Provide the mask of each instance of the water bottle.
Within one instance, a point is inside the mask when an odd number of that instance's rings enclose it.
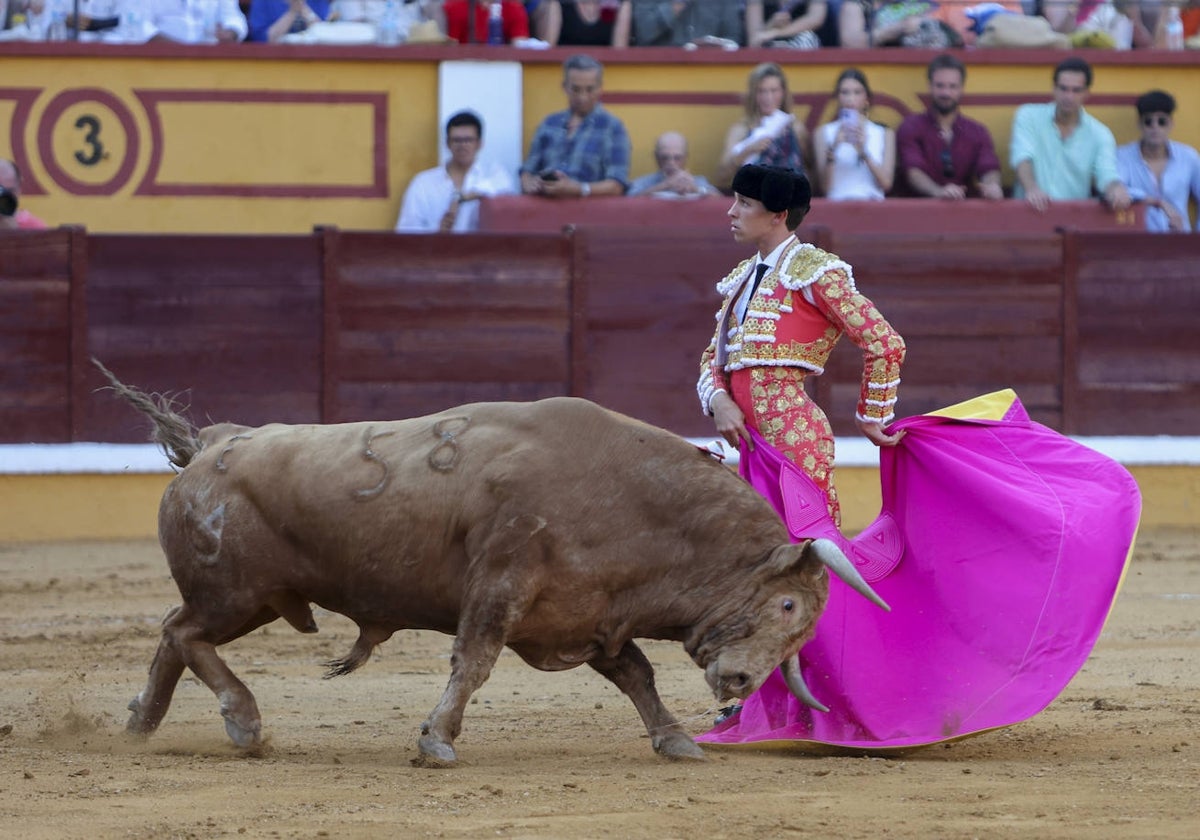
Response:
[[[1164,45],[1167,50],[1183,50],[1185,46],[1184,39],[1184,27],[1181,19],[1179,7],[1171,4],[1166,11],[1167,17],[1164,29]]]
[[[146,40],[143,35],[139,0],[125,0],[121,7],[119,22],[119,29],[123,41],[130,43],[141,43]]]
[[[49,4],[49,22],[46,33],[46,41],[65,42],[68,38],[67,12],[60,2],[53,2]]]
[[[489,10],[487,44],[491,45],[500,45],[504,43],[502,12],[502,3],[493,1],[489,5]]]
[[[382,46],[395,46],[400,43],[399,24],[399,13],[396,2],[392,0],[387,0],[378,25],[378,43]]]

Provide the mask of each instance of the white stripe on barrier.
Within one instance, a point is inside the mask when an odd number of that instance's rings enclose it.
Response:
[[[0,475],[107,474],[147,474],[170,473],[171,469],[163,452],[152,444],[71,443],[67,444],[0,444]],[[1077,441],[1127,466],[1167,465],[1200,466],[1200,437],[1176,437],[1168,436],[1134,437],[1105,436],[1101,437],[1076,437]],[[864,438],[837,438],[836,443],[836,465],[842,467],[874,467],[878,465],[878,450]],[[730,464],[737,464],[737,453],[714,437],[688,438],[702,448],[720,442]]]

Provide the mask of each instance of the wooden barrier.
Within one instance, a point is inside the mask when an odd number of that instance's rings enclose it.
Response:
[[[89,440],[123,442],[146,440],[146,422],[110,394],[85,360],[94,354],[128,382],[149,391],[180,392],[196,422],[323,422],[415,416],[470,401],[576,394],[686,435],[711,433],[693,395],[700,353],[710,336],[719,299],[714,287],[746,253],[743,247],[702,230],[602,226],[549,234],[402,235],[322,229],[310,236],[91,236],[70,229],[0,237],[0,442]],[[1084,435],[1191,434],[1200,408],[1200,359],[1193,351],[1194,322],[1200,309],[1200,237],[1106,232],[903,235],[812,227],[801,234],[852,263],[857,281],[905,337],[909,348],[898,413],[911,416],[1000,387],[1015,387],[1036,421]],[[839,434],[851,434],[861,366],[858,350],[844,341],[811,386]]]
[[[530,400],[572,393],[570,349],[571,243],[565,236],[429,235],[325,232],[324,248],[325,331],[323,416],[327,422],[417,416],[468,402],[502,400]]]
[[[321,293],[321,240],[313,236],[177,236],[104,235],[89,237],[88,354],[100,359],[124,381],[150,391],[178,394],[197,422],[235,421],[255,425],[268,422],[318,422],[320,415]],[[96,391],[106,383],[96,370],[87,370],[86,389],[77,396],[84,419],[74,439],[125,442],[146,441],[147,422],[108,391]]]
[[[1021,200],[986,201],[974,200],[957,202],[938,199],[891,199],[884,201],[832,201],[815,198],[804,226],[819,226],[838,232],[883,232],[901,234],[1005,232],[1009,234],[1046,234],[1061,229],[1129,231],[1143,230],[1144,218],[1141,206],[1117,215],[1098,201],[1053,202],[1045,213],[1040,213]],[[583,227],[617,226],[622,227],[649,226],[659,230],[695,229],[728,238],[730,197],[716,196],[682,200],[669,200],[643,196],[552,200],[533,196],[500,196],[480,203],[480,229],[491,233],[557,232],[567,225]]]
[[[1200,309],[1200,235],[1124,234],[1117,237],[1073,231],[1065,236],[1065,298],[1069,305],[1065,317],[1073,368],[1063,379],[1066,400],[1072,408],[1062,427],[1070,433],[1089,435],[1122,433],[1123,429],[1142,429],[1147,434],[1196,435],[1200,402],[1200,359],[1196,335]]]
[[[38,440],[61,443],[71,440],[76,429],[72,395],[81,374],[87,313],[84,298],[86,287],[86,239],[81,229],[64,228],[50,231],[16,231],[0,236],[0,441]]]

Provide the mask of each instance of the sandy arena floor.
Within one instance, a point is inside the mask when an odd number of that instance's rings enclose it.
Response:
[[[140,744],[124,737],[125,705],[143,685],[164,609],[179,600],[157,545],[151,542],[0,546],[0,827],[13,838],[165,837],[730,838],[1200,838],[1200,532],[1145,532],[1109,625],[1088,664],[1053,705],[1031,722],[897,758],[815,757],[780,751],[710,750],[708,763],[673,764],[655,757],[631,703],[588,668],[553,675],[536,672],[507,652],[469,709],[458,747],[461,766],[441,771],[412,768],[418,726],[438,699],[448,674],[449,638],[431,633],[399,634],[356,674],[322,681],[320,663],[347,651],[357,631],[341,617],[318,612],[319,636],[301,636],[279,622],[223,649],[225,658],[257,695],[269,744],[255,756],[240,752],[226,739],[214,696],[186,675],[159,734]],[[708,727],[710,700],[702,675],[677,644],[646,643],[665,702],[697,733]]]

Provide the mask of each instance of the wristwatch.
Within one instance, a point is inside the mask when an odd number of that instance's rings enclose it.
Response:
[[[580,197],[586,197],[590,196],[591,192],[591,187],[590,183],[586,182],[580,182]]]

